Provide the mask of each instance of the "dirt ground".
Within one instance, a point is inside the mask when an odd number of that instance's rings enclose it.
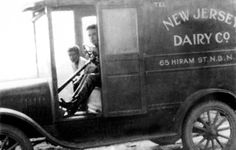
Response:
[[[113,145],[109,146],[101,147],[86,149],[87,150],[182,150],[181,147],[182,147],[181,144],[172,145],[160,146],[159,145],[154,143],[150,141],[139,141],[137,142],[132,142],[121,144]],[[70,149],[63,148],[58,146],[56,147],[52,145],[44,143],[41,144],[36,146],[35,149],[36,150],[68,150]]]

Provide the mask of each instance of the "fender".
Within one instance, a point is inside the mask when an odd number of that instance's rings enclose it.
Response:
[[[76,148],[78,149],[78,145],[59,140],[54,137],[44,129],[36,122],[33,119],[26,115],[18,111],[7,108],[0,108],[0,119],[1,117],[1,116],[6,115],[4,116],[9,116],[14,117],[21,120],[27,124],[31,125],[34,129],[47,138],[48,141],[53,144],[63,146],[63,147]]]
[[[180,136],[182,132],[182,126],[186,115],[191,107],[199,101],[205,96],[215,94],[222,94],[227,95],[233,98],[234,100],[235,105],[236,103],[236,95],[230,91],[229,90],[213,88],[209,88],[211,89],[203,89],[198,91],[187,97],[183,103],[181,105],[179,109],[175,118],[174,117],[175,126],[176,132],[177,130]]]

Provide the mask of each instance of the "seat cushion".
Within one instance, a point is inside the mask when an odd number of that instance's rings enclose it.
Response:
[[[98,113],[102,112],[101,96],[101,88],[97,87],[95,87],[95,88],[92,92],[88,99],[88,105],[87,103],[88,107],[88,111],[92,113]]]

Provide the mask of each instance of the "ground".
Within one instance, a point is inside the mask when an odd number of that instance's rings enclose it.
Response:
[[[113,145],[109,146],[101,147],[86,149],[87,150],[182,150],[181,145],[181,144],[172,145],[160,146],[159,145],[154,143],[150,141],[140,141],[136,142],[132,142],[121,144]],[[49,144],[43,143],[39,145],[34,149],[37,150],[70,150],[68,149],[62,148],[58,146],[56,147]]]

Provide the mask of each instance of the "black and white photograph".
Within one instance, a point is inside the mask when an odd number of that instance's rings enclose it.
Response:
[[[163,150],[236,150],[236,0],[17,0],[2,0],[0,7],[0,110],[0,150]]]

